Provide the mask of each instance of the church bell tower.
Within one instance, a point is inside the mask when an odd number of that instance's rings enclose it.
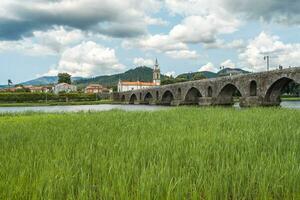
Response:
[[[153,83],[157,84],[155,85],[159,85],[161,84],[160,75],[160,69],[157,58],[156,60],[155,63],[153,70]]]

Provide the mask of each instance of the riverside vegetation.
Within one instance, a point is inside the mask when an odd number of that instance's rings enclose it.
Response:
[[[157,112],[126,112],[117,110],[105,112],[50,114],[35,113],[15,114],[1,114],[0,119],[0,199],[300,199],[300,112],[296,110],[289,110],[277,108],[260,108],[240,110],[229,108],[195,108],[181,107]]]

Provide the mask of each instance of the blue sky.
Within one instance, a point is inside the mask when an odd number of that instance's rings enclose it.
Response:
[[[258,0],[246,0],[242,2],[238,0],[121,0],[29,0],[25,3],[21,0],[0,0],[0,84],[6,84],[8,79],[12,79],[14,84],[45,75],[56,75],[60,72],[66,72],[76,76],[90,77],[123,72],[131,68],[143,65],[152,67],[154,59],[158,58],[163,73],[175,75],[185,72],[206,70],[217,71],[220,66],[241,68],[252,71],[262,71],[266,69],[266,64],[262,57],[268,54],[271,58],[271,68],[277,68],[279,64],[285,67],[292,66],[300,66],[300,13],[300,2],[292,0],[281,1],[277,0],[262,1]]]

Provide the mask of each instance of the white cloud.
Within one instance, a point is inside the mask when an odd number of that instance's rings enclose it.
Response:
[[[174,71],[169,71],[171,72],[167,72],[163,75],[165,75],[169,77],[175,77],[176,76],[176,72]]]
[[[241,40],[235,40],[228,42],[219,39],[214,42],[215,43],[210,43],[204,44],[204,47],[208,49],[235,49],[239,51],[245,48],[246,46],[246,45],[245,41],[240,39]]]
[[[285,67],[290,66],[300,66],[300,43],[288,44],[283,43],[278,36],[271,35],[264,32],[261,32],[255,39],[251,40],[245,50],[241,53],[240,53],[239,57],[243,65],[249,69],[255,71],[266,71],[266,62],[263,58],[267,55],[271,56],[270,57],[270,68],[273,69],[278,68],[279,64]]]
[[[70,45],[76,44],[83,40],[86,36],[80,30],[72,29],[68,29],[68,30],[61,26],[56,26],[46,31],[34,31],[32,37],[23,37],[22,39],[14,41],[0,41],[0,51],[17,51],[24,54],[33,56],[50,55],[56,55],[58,54]]]
[[[0,22],[1,26],[0,33],[0,38],[13,39],[19,39],[23,36],[31,33],[35,31],[40,31],[56,25],[66,26],[86,31],[91,31],[95,33],[100,33],[114,37],[134,37],[147,33],[147,24],[153,24],[162,23],[161,20],[151,18],[151,14],[159,11],[162,4],[160,0],[145,0],[141,1],[135,0],[79,0],[73,1],[75,0],[26,0],[26,4],[21,0],[1,0],[0,5],[0,11],[5,14],[0,14]]]
[[[167,55],[172,58],[175,59],[198,59],[199,57],[199,56],[196,51],[184,50],[176,50],[174,51],[167,51],[166,54]]]
[[[299,12],[300,8],[300,1],[294,0],[286,0],[282,1],[278,0],[270,0],[266,1],[258,0],[243,0],[241,3],[241,0],[165,0],[166,7],[174,14],[179,14],[184,16],[197,15],[205,15],[208,13],[212,13],[225,14],[238,19],[248,20],[249,19],[261,20],[268,22],[273,22],[285,24],[300,24],[300,16]]]
[[[68,46],[79,42],[85,38],[85,36],[83,32],[77,29],[72,29],[66,30],[66,28],[61,26],[55,26],[54,28],[46,31],[34,31],[33,34],[33,40],[42,45],[45,46],[49,47],[51,49],[56,52],[59,52]]]
[[[35,43],[30,39],[26,38],[23,39],[18,41],[0,41],[0,52],[17,52],[28,55],[32,56],[51,55],[55,55],[56,53],[50,48],[46,46]]]
[[[235,68],[236,64],[235,66],[235,63],[231,62],[233,61],[229,59],[225,61],[220,64],[222,66],[226,68]]]
[[[150,67],[154,66],[154,61],[150,59],[138,58],[134,58],[133,62],[135,66],[145,66]]]
[[[140,38],[132,40],[127,40],[122,43],[122,46],[126,48],[136,48],[134,47],[141,48],[147,50],[153,50],[157,52],[163,52],[177,50],[184,50],[188,49],[188,46],[185,44],[181,42],[176,41],[168,36],[169,35],[162,35],[158,34],[156,35],[152,35],[145,37]]]
[[[147,16],[145,18],[145,22],[149,25],[158,25],[163,26],[168,25],[168,22],[160,18],[154,18]]]
[[[175,26],[170,32],[170,36],[175,39],[182,42],[191,43],[212,43],[215,41],[218,34],[232,33],[232,32],[236,31],[239,25],[239,21],[235,19],[224,18],[224,16],[219,16],[215,14],[210,14],[205,16],[190,16],[185,18],[181,24]]]
[[[215,67],[213,63],[210,62],[205,65],[201,66],[199,70],[197,71],[201,72],[205,71],[216,72],[218,71],[216,67]]]
[[[88,41],[90,42],[84,42],[74,47],[66,49],[62,54],[58,66],[48,72],[48,75],[55,75],[59,72],[66,72],[71,74],[74,76],[79,76],[88,77],[92,76],[110,74],[122,71],[124,67],[118,60],[113,49],[107,48],[97,44],[94,42]]]

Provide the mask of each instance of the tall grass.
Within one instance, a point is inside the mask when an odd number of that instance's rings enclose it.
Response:
[[[0,117],[0,199],[147,199],[300,199],[300,112],[295,110],[273,109],[256,109],[238,110],[222,108],[183,108],[153,112],[132,112],[114,111],[95,113],[51,114],[35,114],[5,115]]]

